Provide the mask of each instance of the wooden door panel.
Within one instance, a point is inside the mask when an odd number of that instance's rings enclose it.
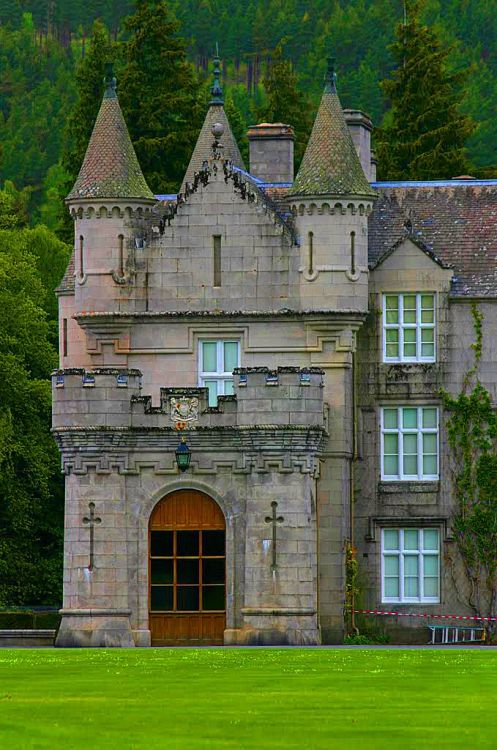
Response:
[[[161,550],[167,547],[156,543],[154,553],[150,548],[150,554],[156,560],[164,557],[174,561],[175,576],[179,576],[178,567],[185,558],[198,560],[200,567],[203,559],[222,560],[225,566],[225,560],[223,548],[224,540],[216,536],[209,536],[209,543],[201,546],[196,554],[186,551],[181,552],[181,545],[178,532],[187,530],[199,532],[199,537],[203,537],[200,532],[210,531],[225,532],[225,522],[223,514],[218,505],[204,493],[192,490],[180,490],[168,496],[158,503],[151,516],[150,523],[150,531],[170,531],[174,533],[174,552]],[[150,611],[150,626],[152,637],[152,645],[222,645],[226,619],[225,611],[211,611],[182,612],[178,611]],[[170,603],[167,608],[179,609],[181,597],[177,593],[174,597],[174,606]],[[181,588],[181,580],[175,578],[174,587],[179,593]],[[150,577],[151,567],[149,563],[149,579],[150,597],[152,584]],[[156,575],[155,587],[164,584],[166,580],[159,582]],[[161,598],[156,596],[158,589],[154,587],[156,604]],[[222,603],[222,595],[218,602]],[[220,575],[222,583],[222,569]]]

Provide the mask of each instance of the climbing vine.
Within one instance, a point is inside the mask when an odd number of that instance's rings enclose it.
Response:
[[[456,543],[461,556],[469,586],[467,601],[477,616],[496,616],[497,594],[497,414],[488,391],[479,380],[478,373],[483,347],[483,314],[474,303],[472,312],[476,341],[471,345],[474,352],[474,363],[464,378],[461,392],[456,398],[446,392],[442,393],[443,403],[449,414],[447,432],[454,472],[454,488],[456,507],[453,518],[453,528]],[[495,623],[488,623],[486,630],[489,641],[495,629]]]
[[[359,592],[357,550],[350,541],[346,540],[345,545],[345,612],[347,623],[347,630],[348,634],[358,634],[359,631],[355,625],[354,618],[355,600]]]

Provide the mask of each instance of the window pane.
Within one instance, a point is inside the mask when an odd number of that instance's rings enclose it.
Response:
[[[403,469],[403,474],[406,476],[418,476],[417,461],[417,456],[404,456]]]
[[[151,584],[173,584],[173,559],[151,559]]]
[[[418,576],[418,555],[406,555],[404,558],[404,572],[405,576]]]
[[[424,575],[432,577],[433,576],[438,576],[438,555],[424,555]]]
[[[416,455],[417,451],[417,434],[407,433],[403,435],[403,449],[404,455]]]
[[[151,531],[151,556],[161,556],[165,557],[173,555],[173,531]]]
[[[437,456],[423,456],[423,476],[437,476]]]
[[[202,561],[203,573],[202,572],[203,578],[202,580],[204,584],[224,584],[225,578],[225,563],[224,559],[205,559]]]
[[[432,310],[434,307],[434,295],[432,294],[425,294],[421,295],[421,306],[422,310]]]
[[[406,598],[415,598],[419,597],[419,579],[416,577],[404,577],[404,594]]]
[[[416,345],[414,342],[413,344],[405,343],[404,346],[404,357],[407,358],[415,358],[416,356]]]
[[[384,408],[383,413],[383,421],[385,429],[396,429],[398,425],[398,413],[397,409]]]
[[[423,428],[437,428],[437,408],[422,408],[422,418]]]
[[[177,586],[177,611],[199,611],[199,590],[197,586]]]
[[[404,342],[407,344],[415,344],[416,342],[416,329],[414,328],[408,328],[404,329]]]
[[[398,576],[399,572],[399,557],[396,555],[385,555],[384,560],[384,572],[386,576]]]
[[[217,372],[217,342],[203,342],[202,347],[202,368],[203,372]]]
[[[204,380],[204,385],[208,390],[208,402],[209,406],[217,406],[218,386],[218,382],[214,380]]]
[[[433,343],[434,341],[434,329],[432,328],[425,328],[421,329],[421,339],[422,343]]]
[[[173,587],[157,586],[152,586],[151,591],[151,611],[171,611],[173,608]]]
[[[423,533],[424,537],[424,549],[429,550],[439,550],[439,533],[437,529],[425,529]]]
[[[177,556],[198,556],[199,552],[199,532],[195,531],[177,531]]]
[[[385,597],[390,598],[399,598],[399,579],[394,577],[385,577],[384,584],[384,593]]]
[[[399,472],[399,467],[398,456],[384,456],[384,476],[398,476]]]
[[[204,531],[202,534],[203,556],[224,556],[225,552],[225,531]]]
[[[198,559],[177,559],[177,583],[185,584],[190,583],[194,584],[199,582],[199,563]]]
[[[434,322],[434,310],[422,310],[421,315],[421,322],[425,324],[433,324]]]
[[[398,310],[388,310],[387,308],[386,312],[385,319],[386,324],[398,324],[399,321]]]
[[[406,429],[417,429],[417,408],[402,408],[403,428]]]
[[[434,356],[434,344],[422,344],[421,347],[421,356],[425,358],[433,358]]]
[[[424,578],[424,596],[429,597],[438,598],[439,594],[439,583],[438,578]]]
[[[385,353],[387,358],[390,359],[398,359],[399,357],[399,345],[397,344],[392,344],[388,343],[386,344]]]
[[[233,380],[229,379],[228,379],[224,381],[224,395],[233,395],[234,391],[234,387]]]
[[[418,550],[419,546],[418,539],[418,529],[406,529],[404,532],[404,549],[409,550]]]
[[[404,295],[404,323],[412,324],[416,323],[416,295]]]
[[[385,529],[383,533],[384,535],[384,549],[389,550],[395,550],[399,549],[399,531],[395,529]]]
[[[423,434],[422,438],[423,440],[423,454],[437,454],[437,433],[429,433],[427,434]]]
[[[386,295],[386,309],[394,311],[398,310],[399,303],[399,299],[398,295]]]
[[[384,454],[398,455],[398,434],[386,433],[384,436]]]
[[[387,343],[394,343],[398,342],[399,336],[399,330],[397,329],[387,329],[385,332],[386,335],[386,339]]]
[[[234,369],[238,366],[238,342],[224,342],[224,371],[227,372],[232,373]]]
[[[212,610],[225,610],[225,591],[224,586],[210,586],[204,587],[202,592],[203,600],[203,610],[211,611]]]

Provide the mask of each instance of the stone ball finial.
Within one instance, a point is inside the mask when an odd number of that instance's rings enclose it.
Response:
[[[213,135],[216,139],[218,139],[223,135],[224,131],[224,125],[221,123],[217,122],[212,126],[211,131]]]

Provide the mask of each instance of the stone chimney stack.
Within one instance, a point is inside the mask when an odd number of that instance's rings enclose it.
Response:
[[[250,173],[255,177],[269,183],[293,183],[294,175],[294,141],[295,137],[293,129],[290,125],[279,123],[261,123],[250,127],[248,134],[249,145]]]
[[[371,133],[373,126],[370,117],[362,111],[350,109],[343,109],[344,115],[364,172],[369,182],[375,181],[376,177],[376,161],[371,151]]]

